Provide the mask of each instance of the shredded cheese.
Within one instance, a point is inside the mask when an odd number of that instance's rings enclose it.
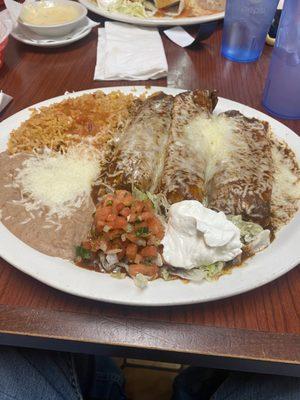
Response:
[[[48,216],[56,215],[60,219],[71,215],[75,208],[79,208],[90,195],[91,188],[93,184],[97,179],[99,174],[99,153],[93,148],[91,152],[89,147],[80,145],[69,149],[67,153],[61,153],[46,151],[42,154],[32,156],[25,161],[15,177],[14,185],[20,188],[21,192],[21,199],[19,203],[25,206],[27,211],[37,210],[42,207],[46,207]],[[49,221],[56,225],[60,225],[57,222]]]

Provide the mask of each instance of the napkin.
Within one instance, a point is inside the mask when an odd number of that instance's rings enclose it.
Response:
[[[21,12],[21,11],[23,4],[18,3],[17,1],[11,0],[4,0],[4,3],[10,16],[13,23],[17,25],[17,21]],[[27,0],[25,0],[24,4],[30,2]]]
[[[6,94],[1,91],[0,92],[0,112],[8,105],[13,98],[10,96]]]
[[[166,30],[164,30],[164,34],[173,42],[181,47],[187,47],[195,43],[196,39],[192,36],[185,30],[181,27],[177,26]]]
[[[168,66],[161,38],[157,28],[139,27],[116,22],[105,22],[105,28],[98,29],[97,60],[94,77],[95,80],[138,80],[157,79],[161,77],[167,76]]]
[[[0,12],[0,23],[1,27],[0,36],[0,42],[1,42],[7,37],[8,37],[11,32],[12,28],[12,22],[9,14],[7,10],[4,10]]]

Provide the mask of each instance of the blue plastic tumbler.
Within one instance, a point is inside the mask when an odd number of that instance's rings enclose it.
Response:
[[[273,50],[271,62],[264,92],[263,101],[264,107],[271,113],[285,119],[300,119],[300,0],[285,0],[285,1],[279,25],[274,49]]]
[[[267,33],[274,17],[279,0],[227,0],[226,5],[222,43],[222,48],[221,52],[223,56],[233,61],[242,62],[249,62],[256,61],[260,56],[263,50]]]

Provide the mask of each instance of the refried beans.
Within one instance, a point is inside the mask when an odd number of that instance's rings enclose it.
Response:
[[[47,219],[47,207],[42,207],[38,210],[28,212],[22,204],[18,203],[21,199],[21,194],[20,189],[11,187],[18,170],[22,167],[23,162],[31,156],[27,154],[18,154],[11,156],[6,151],[0,154],[0,169],[1,173],[0,180],[0,198],[1,222],[16,236],[25,243],[35,249],[48,255],[73,260],[75,256],[75,247],[81,243],[87,236],[93,220],[93,215],[95,208],[91,198],[84,202],[80,208],[75,209],[73,214],[70,217],[62,218],[57,221],[53,218],[54,223],[50,223]]]

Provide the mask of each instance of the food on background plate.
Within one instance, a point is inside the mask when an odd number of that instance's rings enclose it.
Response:
[[[116,92],[106,95],[99,91],[91,95],[84,95],[34,111],[31,117],[11,133],[7,152],[0,153],[0,163],[2,167],[0,204],[3,224],[24,242],[46,254],[73,260],[81,267],[107,273],[116,278],[132,277],[138,287],[145,287],[149,280],[160,278],[165,280],[182,279],[196,281],[215,279],[235,266],[241,265],[244,260],[267,247],[279,228],[289,222],[298,209],[300,197],[300,170],[294,154],[285,143],[275,138],[268,123],[244,116],[235,110],[217,115],[213,111],[217,101],[215,91],[197,90],[172,96],[161,93],[137,97]]]
[[[171,18],[190,17],[197,17],[219,13],[225,11],[225,0],[149,0],[92,0],[98,4],[99,8],[104,8],[108,11],[112,12],[116,12],[134,17],[145,18],[157,17],[162,18],[167,17]]]

